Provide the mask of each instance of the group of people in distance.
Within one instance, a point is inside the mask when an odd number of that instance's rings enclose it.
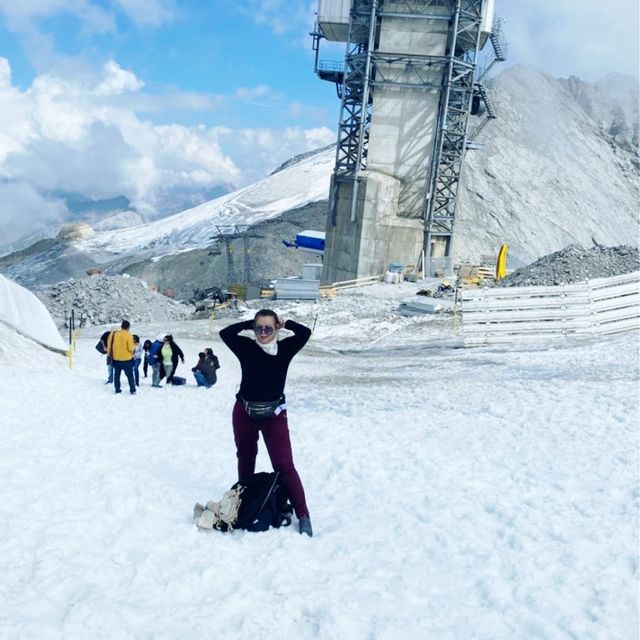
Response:
[[[141,344],[139,335],[130,333],[130,322],[124,319],[119,330],[106,331],[101,337],[96,349],[107,356],[108,377],[106,384],[114,384],[116,393],[121,393],[121,373],[124,372],[128,382],[131,395],[135,395],[140,383],[140,365],[143,364],[143,376],[147,377],[149,368],[151,367],[152,387],[161,388],[161,380],[166,379],[166,384],[184,384],[185,379],[175,375],[180,362],[184,363],[185,355],[170,333],[153,340],[146,340]],[[211,348],[206,348],[199,356],[198,362],[192,370],[197,386],[209,388],[217,381],[216,371],[219,367],[219,362]]]
[[[294,321],[281,319],[273,310],[261,309],[252,319],[231,324],[219,332],[220,338],[238,359],[241,367],[241,379],[232,413],[232,424],[236,449],[238,480],[244,482],[254,475],[260,433],[264,441],[274,470],[279,472],[285,481],[290,499],[298,520],[300,533],[313,536],[311,522],[302,483],[293,461],[284,391],[288,369],[293,358],[304,346],[312,335],[309,328]],[[170,335],[153,342],[146,340],[138,352],[139,339],[129,333],[130,324],[125,319],[119,331],[108,332],[103,335],[107,355],[111,357],[109,376],[116,386],[116,393],[120,393],[120,373],[124,370],[129,381],[131,394],[136,392],[136,372],[140,362],[140,355],[144,353],[144,372],[146,377],[147,365],[152,367],[152,386],[158,387],[163,376],[170,382],[175,376],[178,360],[184,361],[184,354]],[[198,386],[211,387],[216,381],[216,371],[220,363],[209,347],[199,354],[199,359],[192,371]],[[281,329],[291,332],[290,336],[280,337]]]

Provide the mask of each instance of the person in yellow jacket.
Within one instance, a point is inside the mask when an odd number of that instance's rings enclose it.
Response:
[[[115,394],[121,393],[121,387],[120,380],[121,372],[124,371],[128,381],[131,395],[135,395],[136,391],[133,369],[133,355],[135,347],[132,334],[129,332],[130,324],[128,320],[122,320],[121,329],[113,332],[109,335],[107,349],[107,353],[112,359],[114,375]]]

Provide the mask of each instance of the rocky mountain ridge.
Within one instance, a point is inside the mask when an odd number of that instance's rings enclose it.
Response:
[[[458,260],[476,262],[485,254],[494,254],[503,242],[509,244],[511,258],[518,267],[571,244],[591,246],[594,241],[602,245],[638,244],[639,171],[638,156],[638,84],[633,78],[613,73],[596,83],[586,83],[576,79],[558,80],[541,71],[517,65],[500,74],[496,82],[494,99],[499,116],[484,129],[479,141],[485,145],[482,150],[467,153],[461,183],[455,245]]]

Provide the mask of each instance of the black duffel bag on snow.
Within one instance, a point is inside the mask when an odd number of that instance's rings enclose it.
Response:
[[[276,528],[291,525],[292,508],[284,482],[278,472],[260,472],[253,475],[248,481],[235,483],[220,502],[208,502],[205,508],[197,503],[194,509],[194,522],[199,528],[226,531],[237,529],[252,531],[266,531],[272,526]]]
[[[247,482],[238,482],[235,486],[242,486],[241,501],[237,519],[234,528],[252,531],[266,531],[272,526],[276,528],[283,526],[290,526],[292,509],[284,482],[278,472],[261,472],[256,474]]]

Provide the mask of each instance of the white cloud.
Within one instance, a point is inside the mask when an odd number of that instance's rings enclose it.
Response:
[[[120,94],[129,91],[135,91],[142,88],[145,85],[132,72],[122,69],[118,64],[113,61],[109,61],[105,65],[103,69],[101,82],[98,85],[95,90],[96,95],[106,96]]]
[[[2,228],[2,245],[8,245],[22,237],[30,235],[46,225],[61,222],[67,212],[65,205],[59,201],[53,201],[44,197],[32,186],[24,182],[0,182],[0,228]]]
[[[246,128],[236,131],[228,131],[220,135],[221,142],[225,148],[229,147],[232,158],[243,168],[244,183],[256,181],[264,177],[266,173],[271,171],[293,156],[307,151],[311,151],[335,142],[336,133],[326,127],[307,129],[300,127],[290,127],[282,129],[272,129],[266,128],[250,129]]]
[[[236,90],[234,94],[236,98],[243,100],[248,100],[256,98],[267,97],[273,95],[273,93],[267,85],[262,84],[251,88],[240,87]]]
[[[117,99],[120,106],[135,112],[149,114],[156,114],[170,112],[176,112],[180,113],[191,112],[210,113],[215,111],[222,106],[229,100],[228,95],[200,93],[171,89],[162,93],[146,93],[142,92],[121,94]]]
[[[76,16],[84,24],[86,29],[96,32],[112,31],[115,25],[111,13],[92,0],[22,0],[18,2],[14,0],[0,0],[0,12],[5,18],[8,26],[11,30],[19,32],[29,28],[33,28],[34,23],[62,13]]]
[[[117,4],[130,18],[140,26],[147,27],[157,27],[172,20],[174,16],[173,3],[167,0],[115,0]]]
[[[118,29],[118,16],[124,15],[141,27],[156,28],[174,18],[174,0],[110,0],[106,3],[95,0],[0,0],[0,15],[6,28],[20,37],[25,53],[36,70],[42,73],[62,65],[68,65],[73,58],[60,53],[56,48],[54,37],[46,25],[46,21],[60,15],[73,18],[79,22],[79,31],[88,42],[94,34],[116,33]]]
[[[141,27],[158,27],[174,18],[174,0],[112,0],[106,3],[93,0],[0,0],[0,15],[4,16],[10,29],[18,32],[34,28],[39,22],[59,14],[66,14],[76,17],[82,24],[85,31],[91,33],[99,33],[116,30],[116,21],[114,15],[116,10],[125,15]]]
[[[62,62],[66,63],[70,58],[57,52],[53,36],[42,27],[43,22],[60,14],[76,17],[81,22],[83,32],[89,34],[112,32],[116,30],[116,23],[112,13],[90,0],[23,0],[19,2],[12,0],[0,0],[0,14],[6,28],[20,37],[23,50],[36,70],[42,72],[50,69]]]
[[[317,8],[317,2],[311,2],[303,0],[249,0],[247,2],[237,5],[237,9],[247,17],[259,24],[265,24],[277,35],[281,35],[300,32],[307,33],[312,27],[315,20],[315,12]],[[308,37],[306,45],[308,47]]]
[[[244,129],[234,130],[227,127],[185,126],[177,124],[159,125],[140,119],[141,109],[161,110],[174,103],[186,106],[178,92],[165,97],[144,94],[142,81],[113,61],[109,62],[95,78],[85,74],[74,80],[51,74],[41,75],[24,91],[12,85],[10,66],[6,59],[0,58],[0,181],[10,185],[2,190],[3,229],[10,229],[12,237],[26,229],[33,230],[63,214],[65,209],[60,202],[45,201],[39,194],[58,189],[81,193],[94,199],[123,195],[128,197],[140,212],[152,214],[163,195],[174,189],[205,188],[223,185],[242,186],[262,177],[293,155],[334,142],[335,134],[327,128]],[[214,105],[230,98],[193,95],[190,106],[196,109]],[[247,89],[247,94],[260,94],[269,88]]]
[[[6,90],[10,88],[11,84],[11,69],[8,60],[5,58],[0,58],[0,90]]]
[[[583,0],[519,0],[498,0],[496,12],[505,19],[504,30],[509,43],[509,63],[521,62],[537,66],[556,76],[576,75],[584,80],[593,81],[612,71],[638,76],[638,47],[639,39],[638,0],[611,0],[604,6],[586,5]]]
[[[143,85],[133,74],[122,69],[114,62],[108,63],[99,78],[92,83],[75,82],[52,75],[39,76],[25,92],[11,85],[9,64],[0,58],[0,110],[3,114],[0,124],[0,177],[28,184],[37,189],[61,188],[97,197],[127,195],[140,210],[151,210],[161,190],[177,186],[210,186],[241,182],[241,171],[219,147],[217,130],[202,127],[159,126],[140,120],[126,100],[118,101]]]

